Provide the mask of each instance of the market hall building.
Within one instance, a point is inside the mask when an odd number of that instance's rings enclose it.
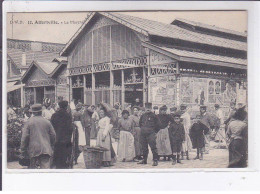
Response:
[[[92,12],[83,24],[66,45],[61,52],[61,56],[68,57],[68,65],[70,90],[69,99],[79,99],[86,104],[97,104],[103,101],[112,105],[119,102],[123,105],[131,103],[137,98],[141,99],[142,103],[149,102],[159,106],[165,104],[169,107],[178,106],[183,103],[193,108],[203,104],[208,105],[210,110],[217,103],[224,107],[228,107],[231,101],[246,103],[247,63],[247,33],[241,33],[212,26],[179,19],[174,20],[171,24],[167,24],[117,13],[107,12]]]
[[[33,61],[25,73],[22,77],[21,80],[24,86],[23,89],[23,97],[26,104],[33,104],[38,103],[42,104],[44,98],[49,98],[52,103],[56,102],[58,96],[62,96],[64,100],[68,100],[68,96],[69,92],[67,84],[67,60],[63,57],[59,57],[61,58],[56,58],[51,62]]]

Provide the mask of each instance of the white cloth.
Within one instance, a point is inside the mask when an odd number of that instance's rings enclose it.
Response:
[[[50,109],[44,109],[42,112],[42,116],[48,120],[51,120],[52,114],[53,116],[53,110],[52,112],[53,109],[48,110]]]
[[[108,151],[104,151],[103,154],[103,161],[111,161],[111,140],[110,133],[109,133],[113,126],[113,125],[110,124],[110,118],[106,117],[105,117],[101,119],[100,119],[98,123],[99,131],[98,129],[97,140],[97,146],[103,147],[107,149],[108,149]]]
[[[134,137],[130,132],[124,131],[120,131],[120,138],[118,148],[118,160],[121,161],[124,159],[127,161],[130,161],[134,159],[135,155]]]
[[[71,110],[75,110],[76,108],[75,104],[72,100],[70,103],[70,108]]]
[[[189,113],[185,112],[186,113],[182,114],[181,118],[183,119],[183,122],[185,134],[185,140],[182,144],[182,150],[183,152],[190,151],[191,151],[192,147],[192,143],[190,138],[189,133],[191,126],[191,121]]]
[[[220,119],[220,125],[223,125],[224,123],[224,115],[222,110],[220,109],[219,108],[216,112],[216,116]]]
[[[86,145],[86,141],[85,132],[82,125],[81,121],[74,121],[74,123],[77,127],[78,128],[79,140],[79,145],[84,146]]]

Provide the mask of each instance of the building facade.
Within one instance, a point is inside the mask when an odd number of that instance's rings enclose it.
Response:
[[[90,105],[105,102],[113,105],[118,102],[124,106],[138,98],[144,103],[149,102],[159,106],[165,104],[169,107],[178,106],[183,103],[188,105],[195,110],[202,104],[208,105],[211,110],[216,102],[226,109],[231,101],[246,103],[247,73],[247,38],[246,34],[177,19],[171,25],[116,13],[100,12],[93,12],[67,44],[61,52],[62,56],[68,57],[69,84],[70,88],[69,99],[76,99]]]
[[[24,89],[23,88],[24,84],[21,84],[21,79],[24,74],[28,69],[33,61],[38,61],[51,62],[54,58],[59,57],[59,53],[65,45],[64,44],[54,43],[35,41],[24,40],[12,39],[7,39],[7,96],[7,100],[8,104],[17,107],[23,107],[25,104],[23,94]]]
[[[69,92],[67,84],[67,79],[66,70],[67,62],[65,59],[57,58],[51,62],[47,63],[48,62],[43,62],[33,61],[28,70],[26,71],[21,80],[24,85],[23,90],[23,97],[26,104],[43,103],[43,98],[47,98],[51,99],[51,104],[57,101],[56,96],[62,96],[63,98],[68,100],[68,92]]]

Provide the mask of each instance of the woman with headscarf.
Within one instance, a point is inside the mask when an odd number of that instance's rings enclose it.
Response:
[[[113,151],[111,140],[111,136],[110,133],[113,126],[111,123],[111,118],[110,120],[109,114],[107,110],[104,106],[101,106],[99,113],[100,119],[98,123],[97,145],[97,146],[102,147],[107,149],[107,150],[103,152],[103,166],[107,167],[112,165]]]
[[[122,113],[122,118],[119,119],[118,124],[118,128],[120,132],[119,142],[118,147],[118,158],[119,160],[124,162],[127,161],[133,161],[135,157],[134,134],[133,136],[134,123],[133,120],[129,118],[129,113],[127,110],[123,110]]]
[[[135,159],[141,160],[143,159],[142,156],[143,155],[142,148],[140,140],[141,133],[141,129],[139,125],[140,115],[141,117],[140,113],[139,108],[138,106],[134,106],[133,109],[133,116],[132,114],[129,118],[133,120],[134,124],[134,139],[135,151],[135,155],[136,155]]]
[[[158,119],[160,122],[160,128],[158,133],[157,134],[156,143],[159,157],[164,157],[165,162],[167,156],[169,161],[172,154],[171,147],[168,130],[170,121],[173,120],[167,113],[166,115],[167,107],[165,104],[164,106],[160,107],[159,114],[157,115]]]
[[[246,116],[247,118],[247,113],[244,109],[244,107],[242,107],[237,110],[233,117],[234,120],[230,122],[230,123],[227,130],[227,136],[229,139],[230,144],[229,145],[229,163],[228,167],[231,168],[240,168],[247,167],[247,157],[248,133],[248,127],[246,121],[245,123]]]

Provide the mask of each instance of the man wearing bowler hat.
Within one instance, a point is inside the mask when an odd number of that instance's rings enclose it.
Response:
[[[157,116],[151,111],[152,107],[152,103],[145,103],[145,107],[146,111],[141,117],[139,123],[141,130],[141,135],[140,139],[143,151],[143,155],[144,157],[142,161],[137,164],[147,164],[148,152],[149,152],[148,147],[148,143],[150,147],[153,154],[153,166],[157,166],[158,164],[158,153],[156,145],[156,134],[158,131],[160,125]]]
[[[53,154],[53,150],[56,137],[56,135],[53,127],[50,122],[42,116],[42,105],[40,104],[34,104],[29,111],[32,112],[33,116],[26,122],[22,132],[21,145],[21,153],[22,157],[26,157],[26,152],[29,156],[30,160],[30,164],[29,168],[34,169],[38,167],[38,164],[41,169],[49,169],[51,165],[51,161],[50,159]]]

